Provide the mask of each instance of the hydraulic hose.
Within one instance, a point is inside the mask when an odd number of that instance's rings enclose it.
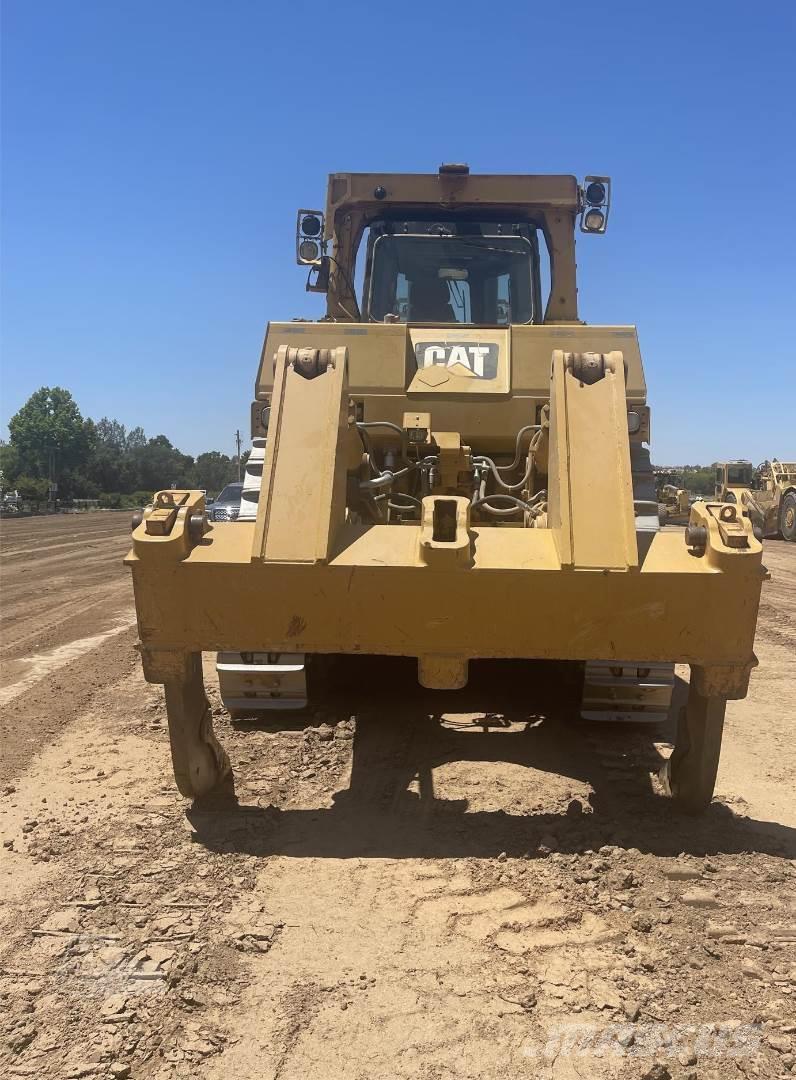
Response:
[[[401,448],[401,458],[405,465],[411,465],[407,453],[407,437],[405,431],[397,425],[387,421],[358,421],[356,424],[357,429],[361,436],[368,452],[372,457],[372,446],[367,432],[371,429],[385,429],[393,431],[399,436]]]
[[[480,497],[471,503],[471,508],[481,510],[494,516],[507,517],[520,511],[528,511],[537,515],[540,511],[538,504],[546,498],[546,491],[542,490],[534,495],[530,500],[526,501],[508,494],[500,493]],[[502,507],[494,506],[491,500],[500,500],[510,505]]]
[[[371,491],[380,489],[391,486],[394,481],[401,478],[418,467],[416,463],[411,463],[408,467],[394,472],[390,470],[385,470],[376,476],[369,480],[361,481],[359,485],[361,491]]]
[[[511,495],[499,493],[478,500],[472,504],[472,508],[485,512],[494,516],[503,517],[511,516],[521,511],[531,510],[530,505],[519,499]],[[508,506],[499,507],[492,505],[491,500],[497,500],[497,499],[508,502]]]
[[[519,444],[522,434],[530,430],[535,430],[537,434],[531,444],[532,448],[541,436],[541,427],[537,425],[528,425],[519,431],[516,442],[515,459],[509,466],[498,467],[491,458],[481,455],[473,459],[475,463],[487,465],[499,487],[506,492],[520,491],[529,481],[532,465],[532,460],[529,455],[528,465],[525,474],[521,480],[513,484],[509,484],[501,477],[500,472],[507,472],[516,468],[520,462]]]
[[[521,460],[520,449],[520,443],[524,434],[530,431],[541,432],[541,425],[527,425],[519,429],[516,437],[515,446],[515,456],[513,461],[510,465],[497,467],[499,472],[511,472],[519,466]]]

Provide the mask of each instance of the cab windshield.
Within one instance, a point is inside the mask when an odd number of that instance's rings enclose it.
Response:
[[[233,504],[241,501],[242,483],[236,483],[227,484],[216,499],[216,503],[228,503]]]
[[[752,470],[750,466],[728,466],[727,473],[727,481],[729,485],[746,486],[750,486],[752,479]]]
[[[386,234],[376,237],[372,245],[368,304],[369,317],[373,321],[390,321],[444,324],[483,324],[503,325],[532,322],[534,313],[533,295],[534,253],[530,238],[518,235],[439,235]]]

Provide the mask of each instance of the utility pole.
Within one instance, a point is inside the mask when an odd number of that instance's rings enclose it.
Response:
[[[241,440],[239,428],[235,434],[236,436],[237,462],[238,482],[241,482],[242,478],[241,473]]]
[[[48,482],[49,480],[47,506],[48,512],[55,512],[58,486],[56,480],[55,448],[51,447],[48,450]]]

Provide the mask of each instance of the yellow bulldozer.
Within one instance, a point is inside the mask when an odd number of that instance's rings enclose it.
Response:
[[[254,467],[242,484],[250,510],[233,521],[209,521],[200,490],[161,490],[134,522],[130,556],[145,678],[164,685],[174,771],[182,795],[200,799],[234,791],[229,762],[214,733],[202,675],[202,652],[217,652],[222,696],[231,709],[302,707],[324,680],[315,677],[335,656],[414,657],[420,685],[451,692],[466,687],[470,664],[483,659],[533,659],[573,673],[582,686],[581,714],[590,719],[658,719],[668,711],[675,662],[691,665],[689,700],[679,716],[675,748],[662,773],[664,787],[685,810],[700,811],[712,800],[727,700],[747,694],[761,582],[761,544],[737,506],[717,499],[693,505],[685,531],[661,531],[649,454],[650,416],[637,333],[632,325],[586,325],[578,318],[575,233],[604,234],[610,209],[610,178],[561,175],[472,175],[466,165],[448,164],[429,174],[332,174],[324,210],[299,210],[296,231],[297,262],[308,269],[308,290],[326,294],[326,314],[318,321],[271,322],[267,327],[251,407]]]
[[[784,462],[774,459],[767,460],[755,468],[746,460],[717,463],[714,495],[717,500],[739,505],[743,515],[749,517],[759,538],[778,537],[792,542],[796,540],[796,462]]]

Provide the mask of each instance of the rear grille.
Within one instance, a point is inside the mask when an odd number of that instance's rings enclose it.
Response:
[[[213,511],[213,520],[218,521],[235,520],[239,517],[240,509],[239,505],[232,507],[216,507]]]

